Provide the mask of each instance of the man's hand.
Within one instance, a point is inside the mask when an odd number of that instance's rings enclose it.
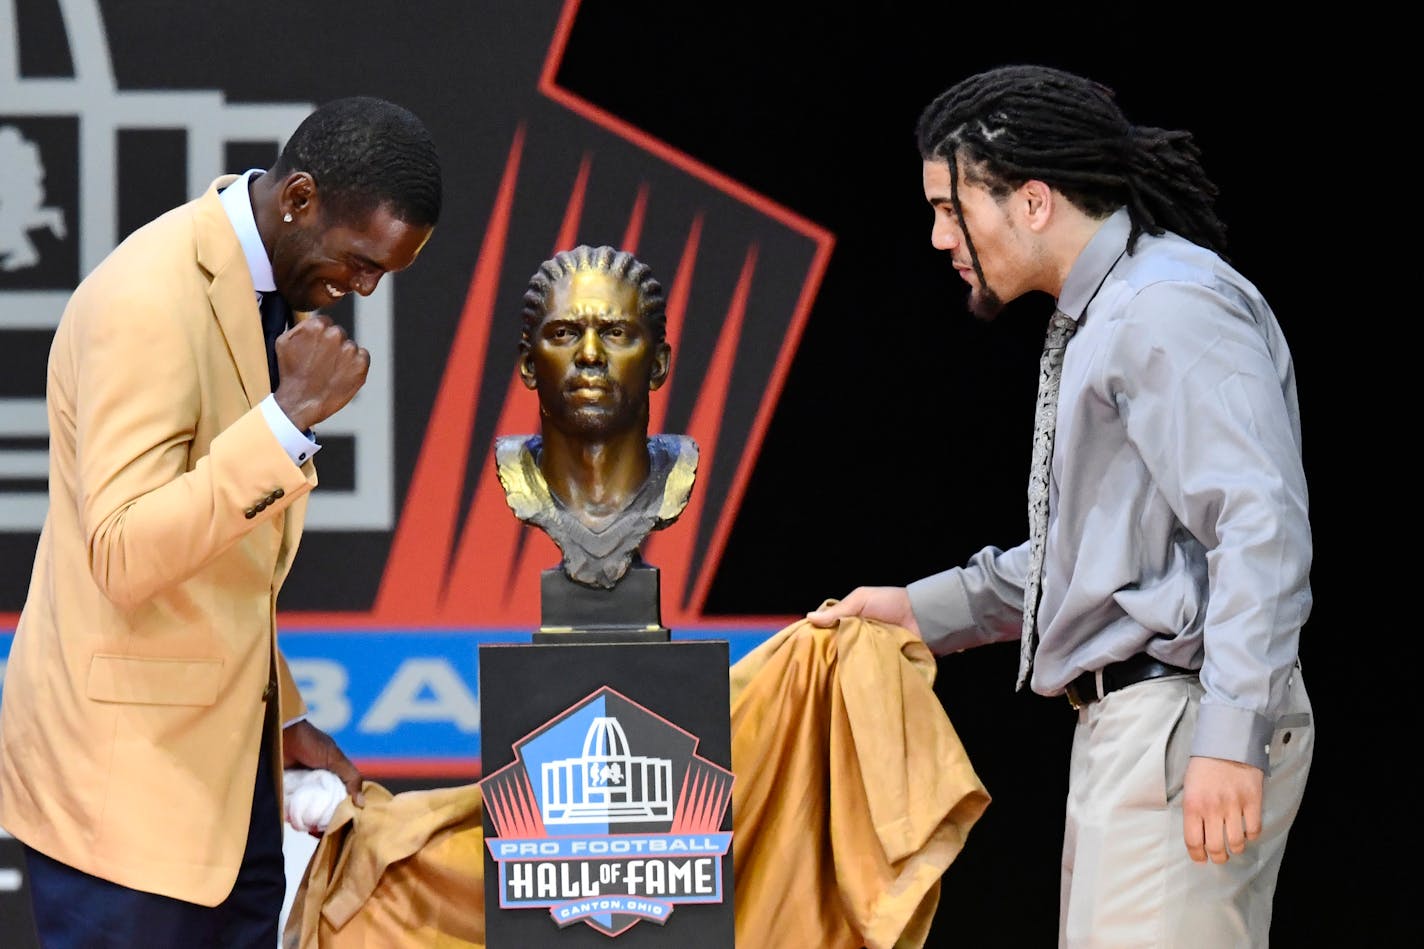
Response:
[[[306,431],[328,418],[349,402],[365,382],[370,364],[369,353],[349,338],[344,329],[324,314],[313,314],[284,332],[276,341],[280,382],[275,395],[277,404],[299,430]]]
[[[284,768],[298,767],[329,770],[340,778],[357,807],[365,806],[361,774],[329,735],[314,726],[305,718],[284,729],[282,737]]]
[[[903,587],[882,587],[862,586],[855,589],[843,599],[807,614],[807,619],[814,625],[822,627],[833,627],[842,617],[857,616],[899,626],[922,638],[918,624],[914,616],[907,590]]]
[[[1191,757],[1185,772],[1183,798],[1185,843],[1191,859],[1196,862],[1224,863],[1234,854],[1243,854],[1248,841],[1257,839],[1261,834],[1264,775],[1261,769],[1245,763],[1209,757]]]

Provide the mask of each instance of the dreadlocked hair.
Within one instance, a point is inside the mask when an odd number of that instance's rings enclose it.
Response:
[[[1226,229],[1213,210],[1218,189],[1201,168],[1200,151],[1189,132],[1131,125],[1116,103],[1113,89],[1060,69],[1015,64],[972,75],[941,94],[922,112],[915,131],[922,159],[948,162],[954,204],[958,211],[957,185],[962,164],[965,179],[985,186],[997,198],[1003,198],[1029,179],[1040,179],[1063,194],[1086,213],[1098,219],[1125,205],[1132,221],[1127,248],[1131,251],[1141,233],[1160,235],[1165,229],[1225,256]]]
[[[580,270],[601,272],[638,291],[638,315],[652,333],[655,345],[663,345],[666,335],[666,320],[665,297],[662,286],[652,273],[651,268],[628,252],[608,246],[579,245],[571,250],[559,252],[541,264],[531,279],[524,295],[523,325],[520,343],[520,353],[528,352],[539,325],[548,314],[555,286],[562,280]]]

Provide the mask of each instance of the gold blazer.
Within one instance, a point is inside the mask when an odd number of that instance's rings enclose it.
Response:
[[[307,495],[318,482],[312,463],[295,467],[255,407],[271,391],[254,289],[239,242],[217,196],[229,177],[216,179],[203,196],[163,215],[130,235],[76,288],[55,332],[48,365],[49,507],[37,548],[30,589],[13,641],[0,710],[0,827],[58,861],[122,885],[211,906],[230,893],[244,849],[267,694],[274,695],[282,722],[305,710],[276,645],[275,601],[298,545]]]

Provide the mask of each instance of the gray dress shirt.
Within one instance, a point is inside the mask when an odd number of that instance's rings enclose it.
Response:
[[[1080,325],[1066,348],[1051,473],[1049,523],[1032,690],[1056,696],[1078,675],[1145,651],[1163,662],[1199,670],[1205,691],[1191,754],[1248,762],[1266,770],[1266,749],[1297,655],[1299,633],[1312,604],[1309,576],[1312,548],[1294,372],[1289,350],[1274,314],[1257,289],[1214,253],[1171,234],[1140,237],[1133,254],[1125,253],[1129,216],[1121,209],[1106,219],[1073,266],[1057,305]],[[1028,547],[1026,542],[1008,551],[986,547],[966,564],[908,585],[914,615],[931,650],[940,655],[1020,636]]]

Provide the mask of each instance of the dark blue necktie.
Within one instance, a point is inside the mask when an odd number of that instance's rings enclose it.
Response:
[[[278,386],[279,378],[277,357],[275,347],[276,340],[290,325],[291,311],[277,290],[262,292],[259,308],[261,314],[268,366],[271,390],[275,392]]]

